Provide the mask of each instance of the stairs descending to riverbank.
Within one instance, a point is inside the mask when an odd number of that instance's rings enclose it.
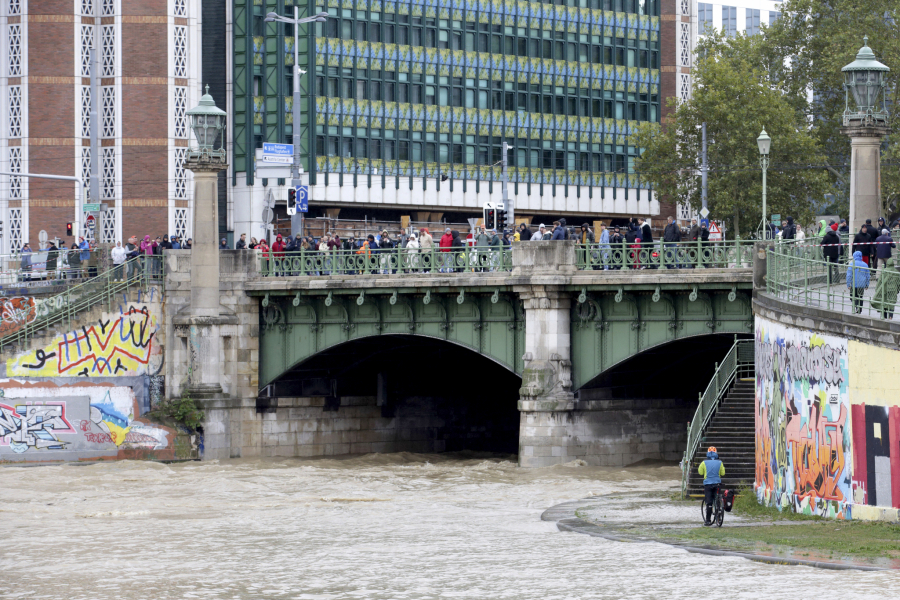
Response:
[[[755,383],[753,379],[739,379],[733,384],[704,431],[699,445],[691,461],[687,493],[690,495],[703,494],[703,482],[697,471],[700,464],[705,459],[708,447],[716,446],[720,459],[724,462],[726,474],[723,478],[723,487],[736,490],[742,482],[752,486],[755,476]]]

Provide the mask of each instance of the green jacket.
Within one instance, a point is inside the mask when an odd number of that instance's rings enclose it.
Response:
[[[889,257],[878,279],[874,293],[870,301],[871,307],[875,310],[884,313],[893,312],[900,289],[900,273],[895,268],[893,259]]]
[[[705,461],[699,465],[698,472],[701,476],[706,477],[707,475],[707,470],[706,466]],[[719,476],[721,477],[725,475],[725,470],[724,463],[722,463],[719,470]]]
[[[499,235],[495,234],[494,234],[490,242],[490,245],[495,248],[500,248],[502,245],[502,241]]]

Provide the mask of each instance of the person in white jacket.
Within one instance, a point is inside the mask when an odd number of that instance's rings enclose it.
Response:
[[[116,241],[116,247],[111,250],[111,256],[114,267],[114,281],[120,281],[123,279],[123,266],[126,260],[126,250],[121,246],[121,241]]]
[[[410,268],[407,272],[418,272],[419,268],[419,259],[420,245],[416,233],[411,233],[407,242],[406,251],[410,254],[408,264]]]

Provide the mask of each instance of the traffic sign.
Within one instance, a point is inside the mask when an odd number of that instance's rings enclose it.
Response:
[[[709,227],[709,241],[722,241],[723,237],[720,229],[715,221],[711,221]]]
[[[263,143],[263,157],[276,157],[274,156],[285,157],[292,157],[294,153],[294,148],[293,144],[267,143]]]
[[[83,206],[83,212],[99,212],[101,209],[101,203],[84,203]]]
[[[308,212],[308,186],[296,186],[295,189],[297,196],[296,195],[297,203],[297,212],[306,213]]]
[[[703,207],[700,212],[700,216],[704,219],[708,218],[708,217],[710,213],[709,209],[707,207]]]
[[[771,222],[773,226],[780,227],[781,225],[781,215],[779,214],[772,214],[771,217]]]
[[[264,207],[262,214],[262,219],[264,223],[271,223],[274,218],[274,211],[268,207]]]
[[[95,225],[96,221],[93,215],[89,215],[86,220],[86,223],[89,230],[92,231],[95,229]]]

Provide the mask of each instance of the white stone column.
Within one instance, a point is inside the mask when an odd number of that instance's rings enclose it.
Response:
[[[867,219],[871,219],[874,224],[879,216],[884,216],[880,193],[881,188],[880,169],[880,145],[883,137],[890,132],[886,127],[872,126],[853,126],[843,128],[841,132],[851,137],[850,211],[850,222],[851,234],[858,231]]]

